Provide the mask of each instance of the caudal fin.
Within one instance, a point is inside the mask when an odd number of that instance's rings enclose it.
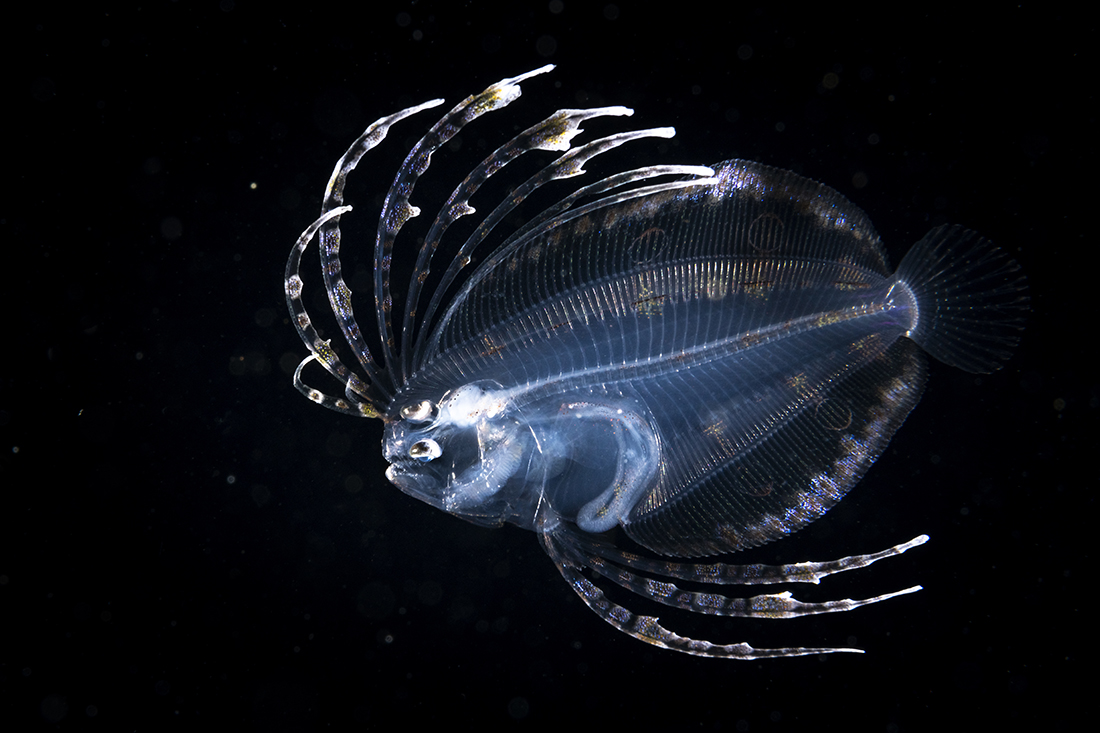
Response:
[[[908,251],[894,277],[911,291],[917,306],[915,324],[907,335],[938,360],[970,372],[985,373],[1001,368],[1020,339],[1029,303],[1026,279],[1017,263],[1004,252],[974,232],[955,226],[941,226],[931,231]]]

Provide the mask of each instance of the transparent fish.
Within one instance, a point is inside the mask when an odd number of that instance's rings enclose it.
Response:
[[[335,165],[318,219],[300,236],[288,259],[285,284],[288,307],[309,354],[294,373],[295,386],[314,401],[343,414],[383,420],[387,478],[402,491],[448,513],[491,528],[511,523],[535,532],[549,557],[582,600],[611,626],[650,644],[696,655],[745,659],[861,650],[811,647],[759,649],[686,638],[611,601],[583,571],[660,604],[704,614],[778,619],[849,610],[919,590],[919,585],[870,599],[801,603],[786,592],[738,598],[676,586],[816,583],[830,574],[861,568],[925,543],[924,535],[881,552],[829,561],[776,566],[683,561],[733,552],[785,537],[820,517],[846,494],[879,456],[920,397],[927,373],[922,351],[969,372],[999,369],[1019,338],[1027,308],[1026,281],[1013,260],[979,236],[958,227],[938,227],[911,248],[895,272],[868,217],[833,189],[788,172],[737,159],[708,166],[649,166],[586,182],[517,227],[501,223],[535,192],[584,173],[584,163],[629,141],[673,136],[671,127],[627,132],[574,145],[582,121],[633,113],[624,107],[560,111],[504,143],[457,184],[425,233],[401,300],[391,288],[391,261],[401,226],[421,212],[409,202],[434,153],[471,121],[520,97],[519,83],[550,70],[549,66],[490,86],[447,112],[414,146],[393,179],[378,219],[373,266],[373,311],[357,318],[339,260],[345,183],[363,155],[381,142],[393,124],[443,103],[439,99],[374,122]],[[306,312],[299,260],[318,237],[324,288],[352,360],[341,359]],[[480,213],[471,234],[451,240],[444,234],[459,218],[476,214],[468,202],[485,182],[528,153],[546,158],[533,175],[512,181],[509,195]],[[343,396],[330,396],[304,384],[302,370],[315,360],[344,387]],[[429,273],[435,257],[445,257],[441,272]],[[372,345],[359,323],[380,338]]]

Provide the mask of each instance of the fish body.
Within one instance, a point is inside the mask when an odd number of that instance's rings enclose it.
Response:
[[[860,209],[826,185],[751,161],[733,160],[709,166],[651,166],[613,175],[571,191],[485,252],[477,249],[519,203],[542,187],[583,173],[583,162],[635,139],[671,136],[669,128],[623,133],[576,146],[572,141],[588,117],[630,114],[622,107],[560,111],[505,143],[460,182],[429,228],[410,277],[403,310],[395,307],[389,282],[397,232],[417,211],[409,199],[432,154],[466,123],[519,97],[518,84],[548,67],[492,86],[456,106],[420,140],[396,175],[380,216],[375,245],[375,320],[381,339],[373,354],[357,321],[339,259],[344,180],[394,123],[436,103],[414,107],[372,124],[335,167],[320,218],[298,239],[287,266],[288,305],[310,354],[294,376],[299,389],[320,403],[343,413],[383,419],[387,477],[402,491],[444,511],[488,527],[511,523],[534,531],[566,580],[589,606],[613,626],[649,643],[702,656],[753,658],[855,650],[803,647],[764,649],[687,639],[608,600],[582,568],[659,603],[702,613],[782,618],[849,609],[916,590],[912,588],[872,599],[804,604],[783,593],[739,599],[679,588],[672,581],[738,584],[809,582],[898,554],[926,541],[924,536],[872,555],[777,567],[668,561],[729,553],[782,538],[822,516],[865,474],[919,400],[927,375],[924,353],[971,372],[993,371],[1009,357],[1022,329],[1027,307],[1026,283],[1015,261],[987,241],[962,227],[937,227],[912,247],[894,271],[873,225]],[[445,243],[444,234],[454,220],[475,213],[468,202],[483,183],[520,156],[537,150],[559,153],[486,215],[465,242]],[[300,255],[318,233],[328,299],[358,366],[349,368],[316,332],[301,300]],[[330,397],[305,385],[301,370],[315,359],[344,385],[344,397]],[[431,293],[423,292],[433,259],[442,249],[452,258]],[[642,558],[617,533],[654,555]]]

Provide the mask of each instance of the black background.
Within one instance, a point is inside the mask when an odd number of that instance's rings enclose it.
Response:
[[[976,15],[890,9],[868,14],[682,3],[652,11],[595,3],[361,3],[354,9],[315,3],[290,12],[228,0],[221,3],[162,2],[71,11],[46,4],[4,23],[5,180],[0,222],[5,252],[7,330],[0,396],[0,712],[6,722],[67,729],[156,730],[226,724],[242,730],[299,730],[474,721],[483,726],[672,724],[702,730],[925,730],[943,723],[1007,730],[1064,723],[1084,701],[1069,692],[1097,645],[1086,622],[1098,402],[1092,310],[1095,276],[1095,32],[1086,20],[1027,4]],[[675,140],[635,143],[615,161],[709,163],[739,156],[794,170],[837,188],[870,214],[895,260],[931,226],[950,221],[976,229],[1014,253],[1030,277],[1034,309],[1020,351],[1004,371],[979,378],[934,364],[928,393],[878,464],[841,505],[807,532],[743,556],[754,561],[796,561],[878,550],[926,531],[933,541],[899,559],[797,593],[803,599],[858,597],[922,583],[924,592],[851,613],[785,622],[694,620],[663,612],[666,624],[718,641],[773,645],[858,645],[868,653],[744,663],[699,659],[649,647],[611,630],[575,598],[529,532],[479,529],[409,499],[384,481],[379,424],[325,412],[294,392],[287,369],[305,352],[284,312],[281,275],[290,245],[315,216],[333,162],[369,121],[429,98],[459,98],[549,61],[559,69],[526,83],[519,102],[483,120],[462,139],[471,151],[561,107],[624,104],[637,111],[629,123],[590,126],[595,132],[674,124]],[[365,218],[428,115],[403,125],[360,173],[359,212]],[[439,155],[431,171],[448,183],[471,167]]]

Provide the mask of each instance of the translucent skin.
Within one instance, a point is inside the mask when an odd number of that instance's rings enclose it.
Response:
[[[647,558],[621,547],[615,529],[659,556],[694,557],[727,553],[784,537],[820,517],[861,479],[919,400],[926,376],[924,353],[976,373],[1000,368],[1018,339],[1027,305],[1026,284],[1015,262],[981,237],[957,227],[938,227],[916,244],[893,272],[868,216],[835,191],[792,173],[737,159],[709,166],[650,166],[616,174],[574,190],[510,232],[499,232],[508,214],[544,185],[584,173],[584,163],[631,140],[672,136],[670,127],[628,132],[574,146],[584,119],[633,114],[623,107],[559,111],[504,143],[459,182],[426,231],[400,307],[389,285],[401,227],[421,211],[410,202],[417,181],[448,140],[471,121],[518,99],[520,82],[551,70],[546,67],[493,85],[455,106],[413,147],[394,178],[378,220],[373,270],[375,345],[368,345],[340,261],[344,185],[364,154],[381,142],[392,124],[442,103],[439,99],[374,122],[336,164],[319,217],[299,238],[289,257],[284,285],[292,320],[310,354],[295,371],[295,385],[310,399],[342,414],[383,419],[387,477],[403,491],[443,511],[489,527],[512,523],[535,532],[561,573],[587,605],[612,626],[647,643],[696,655],[743,659],[859,650],[805,647],[764,649],[685,638],[611,601],[581,572],[584,568],[651,601],[698,613],[777,618],[847,610],[917,590],[912,588],[860,601],[798,602],[787,592],[740,599],[681,589],[670,580],[739,585],[808,582],[898,555],[927,541],[923,535],[879,553],[785,566],[696,564]],[[463,242],[443,236],[456,220],[476,213],[468,202],[483,183],[534,150],[560,152],[485,214]],[[355,361],[349,368],[314,325],[304,303],[301,256],[319,238],[323,283],[337,324]],[[302,371],[315,360],[338,380],[344,395],[330,396],[305,384]],[[443,250],[451,258],[441,273],[431,274],[431,261]],[[503,240],[478,250],[494,234]]]

